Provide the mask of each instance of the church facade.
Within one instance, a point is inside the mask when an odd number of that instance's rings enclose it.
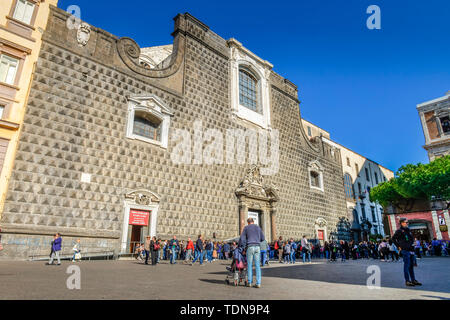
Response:
[[[85,251],[127,253],[147,235],[168,238],[174,235],[182,239],[199,235],[222,240],[237,237],[250,216],[262,227],[268,240],[272,241],[278,237],[299,239],[303,236],[324,241],[346,237],[345,232],[336,232],[341,220],[347,218],[340,150],[320,140],[309,140],[302,126],[297,86],[273,71],[273,66],[250,51],[235,39],[225,40],[196,18],[187,13],[176,16],[172,45],[141,49],[132,38],[121,38],[83,22],[73,28],[68,28],[69,13],[52,6],[35,72],[16,158],[0,222],[4,247],[0,259],[47,256],[53,233],[60,232],[63,237],[63,252],[70,252],[74,240],[81,238]]]

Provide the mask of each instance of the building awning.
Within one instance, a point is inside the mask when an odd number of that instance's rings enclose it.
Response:
[[[428,227],[426,223],[417,223],[409,225],[409,229],[411,230],[415,230],[428,229]]]

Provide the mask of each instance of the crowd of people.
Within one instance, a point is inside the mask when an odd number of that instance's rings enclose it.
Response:
[[[261,265],[265,266],[272,260],[285,264],[293,264],[299,261],[306,263],[311,263],[312,259],[326,259],[330,262],[363,259],[378,259],[382,261],[400,261],[399,250],[391,240],[387,239],[375,241],[364,241],[358,242],[336,241],[324,242],[322,246],[319,241],[308,240],[305,236],[299,242],[292,239],[285,240],[281,237],[276,241],[269,243],[265,240],[261,243]],[[236,242],[215,241],[211,239],[204,239],[200,236],[194,243],[190,238],[186,241],[179,241],[174,237],[170,240],[155,239],[159,247],[156,256],[156,262],[167,261],[174,264],[181,260],[184,264],[199,261],[201,265],[205,261],[210,263],[217,260],[230,260],[232,251],[238,246]],[[415,252],[418,259],[424,256],[450,256],[450,241],[440,240],[435,239],[431,242],[415,239]],[[145,248],[145,242],[136,249],[136,258],[146,259],[146,251],[151,251]]]

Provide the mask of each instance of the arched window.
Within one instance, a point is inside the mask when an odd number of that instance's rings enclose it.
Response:
[[[311,161],[308,167],[310,186],[312,189],[316,189],[321,191],[324,192],[323,168],[323,167],[318,161]]]
[[[133,128],[133,134],[153,140],[157,141],[161,141],[161,133],[162,121],[156,117],[148,113],[141,112],[137,111],[135,114]]]
[[[320,179],[320,174],[318,172],[312,171],[310,172],[311,184],[312,187],[321,188]]]
[[[239,68],[239,103],[249,109],[258,113],[262,113],[259,102],[258,91],[258,80],[249,70],[245,68]]]
[[[344,177],[344,183],[346,198],[349,199],[353,200],[355,198],[353,189],[353,185],[351,176],[349,174],[345,174]]]

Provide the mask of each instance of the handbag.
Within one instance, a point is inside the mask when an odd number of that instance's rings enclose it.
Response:
[[[158,244],[154,244],[154,251],[158,251],[160,249],[160,245]]]

